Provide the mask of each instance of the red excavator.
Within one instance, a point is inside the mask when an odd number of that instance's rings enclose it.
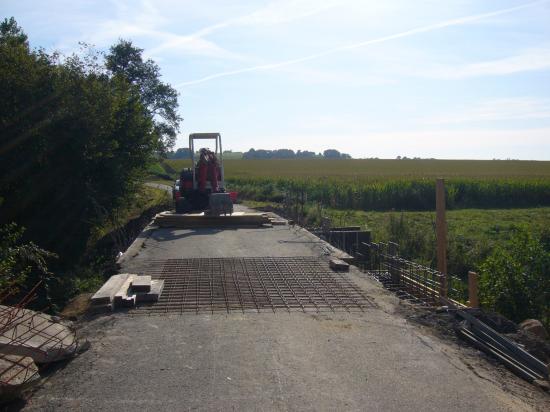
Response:
[[[189,136],[189,148],[192,167],[183,169],[180,174],[180,178],[175,183],[173,191],[176,209],[176,213],[187,213],[193,211],[202,211],[207,210],[212,215],[229,214],[233,213],[233,204],[229,194],[225,192],[223,157],[221,138],[220,133],[194,133]],[[195,162],[195,140],[215,140],[215,148],[213,152],[208,148],[201,148],[198,153],[198,158]]]

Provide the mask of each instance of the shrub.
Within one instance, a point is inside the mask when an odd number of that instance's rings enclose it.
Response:
[[[550,250],[546,248],[542,238],[532,235],[525,230],[518,230],[507,244],[496,246],[491,254],[480,266],[480,300],[483,306],[490,308],[517,322],[530,318],[540,319],[546,326],[550,326]]]

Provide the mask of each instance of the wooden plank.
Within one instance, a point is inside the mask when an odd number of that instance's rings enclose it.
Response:
[[[127,273],[112,275],[111,278],[92,296],[91,301],[92,305],[107,305],[112,303],[115,295],[119,290],[122,285],[127,279],[131,275]]]
[[[475,308],[479,307],[478,290],[478,278],[477,273],[470,271],[468,274],[468,293],[469,307]]]

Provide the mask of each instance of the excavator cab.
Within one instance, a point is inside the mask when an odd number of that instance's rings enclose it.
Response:
[[[221,137],[220,133],[194,133],[189,136],[189,146],[191,159],[193,167],[193,189],[203,192],[216,193],[225,191],[224,173],[223,164],[223,155]],[[196,159],[195,144],[195,140],[214,140],[215,144],[214,152],[208,148],[204,147],[200,149],[198,159]]]
[[[194,133],[189,135],[189,144],[191,163],[191,168],[187,168],[182,171],[178,183],[178,190],[175,194],[176,213],[186,213],[195,210],[208,210],[213,214],[232,214],[233,208],[229,195],[225,191],[222,142],[220,133]],[[207,147],[201,147],[197,154],[195,150],[195,144],[197,140],[214,140],[214,151]],[[201,143],[199,147],[204,145]]]

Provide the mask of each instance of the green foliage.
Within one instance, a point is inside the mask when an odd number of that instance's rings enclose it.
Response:
[[[150,178],[157,179],[172,180],[171,176],[168,174],[166,172],[160,163],[151,163],[148,168],[147,170],[148,176],[149,174],[149,180],[151,180]]]
[[[22,242],[24,228],[18,227],[14,222],[0,227],[0,290],[4,291],[8,289],[16,290],[25,283],[32,285],[51,274],[48,270],[47,264],[47,260],[58,256],[40,248],[32,242]]]
[[[143,50],[134,46],[130,40],[121,40],[110,48],[110,52],[106,57],[105,67],[116,77],[121,77],[137,88],[138,95],[142,104],[152,119],[154,132],[158,136],[162,151],[166,151],[173,147],[181,118],[177,113],[178,106],[177,91],[169,85],[160,81],[160,68],[150,59],[144,61],[142,57]]]
[[[26,42],[26,37],[11,19],[1,25],[0,40],[0,196],[4,201],[0,206],[0,225],[14,221],[27,228],[25,237],[62,256],[57,265],[72,265],[85,250],[92,228],[101,224],[115,211],[127,204],[140,186],[147,167],[164,144],[156,116],[165,114],[175,122],[169,111],[174,107],[173,94],[168,91],[168,103],[161,101],[165,85],[154,81],[159,69],[149,61],[144,63],[148,70],[142,82],[139,70],[129,79],[115,66],[110,69],[102,64],[100,55],[84,45],[85,57],[71,56],[61,61],[56,54],[50,55],[41,50],[30,50]],[[135,49],[129,61],[139,61],[141,49]]]
[[[488,258],[480,265],[480,300],[483,306],[493,309],[511,319],[518,322],[528,318],[540,319],[546,326],[550,326],[550,250],[546,248],[541,238],[534,236],[527,231],[519,230],[507,244],[496,246]]]
[[[12,17],[5,20],[0,23],[0,44],[10,46],[22,46],[26,48],[28,47],[28,37],[18,25],[15,19]]]
[[[405,218],[403,212],[398,217],[393,213],[391,213],[387,225],[387,240],[399,244],[399,254],[403,257],[410,260],[415,260],[428,266],[432,266],[435,260],[435,238],[433,230],[426,230],[413,224]]]
[[[273,189],[272,193],[286,193],[298,190],[305,190],[310,201],[319,202],[328,207],[340,209],[371,210],[433,210],[435,206],[435,180],[414,178],[398,180],[372,180],[325,178],[233,178],[228,168],[226,172],[228,186],[252,200],[274,200],[266,190],[254,191],[253,187],[264,188],[269,187]],[[550,206],[550,180],[507,179],[491,180],[464,179],[455,178],[447,180],[446,184],[448,209],[473,208],[501,208]],[[261,197],[254,197],[257,192]]]

